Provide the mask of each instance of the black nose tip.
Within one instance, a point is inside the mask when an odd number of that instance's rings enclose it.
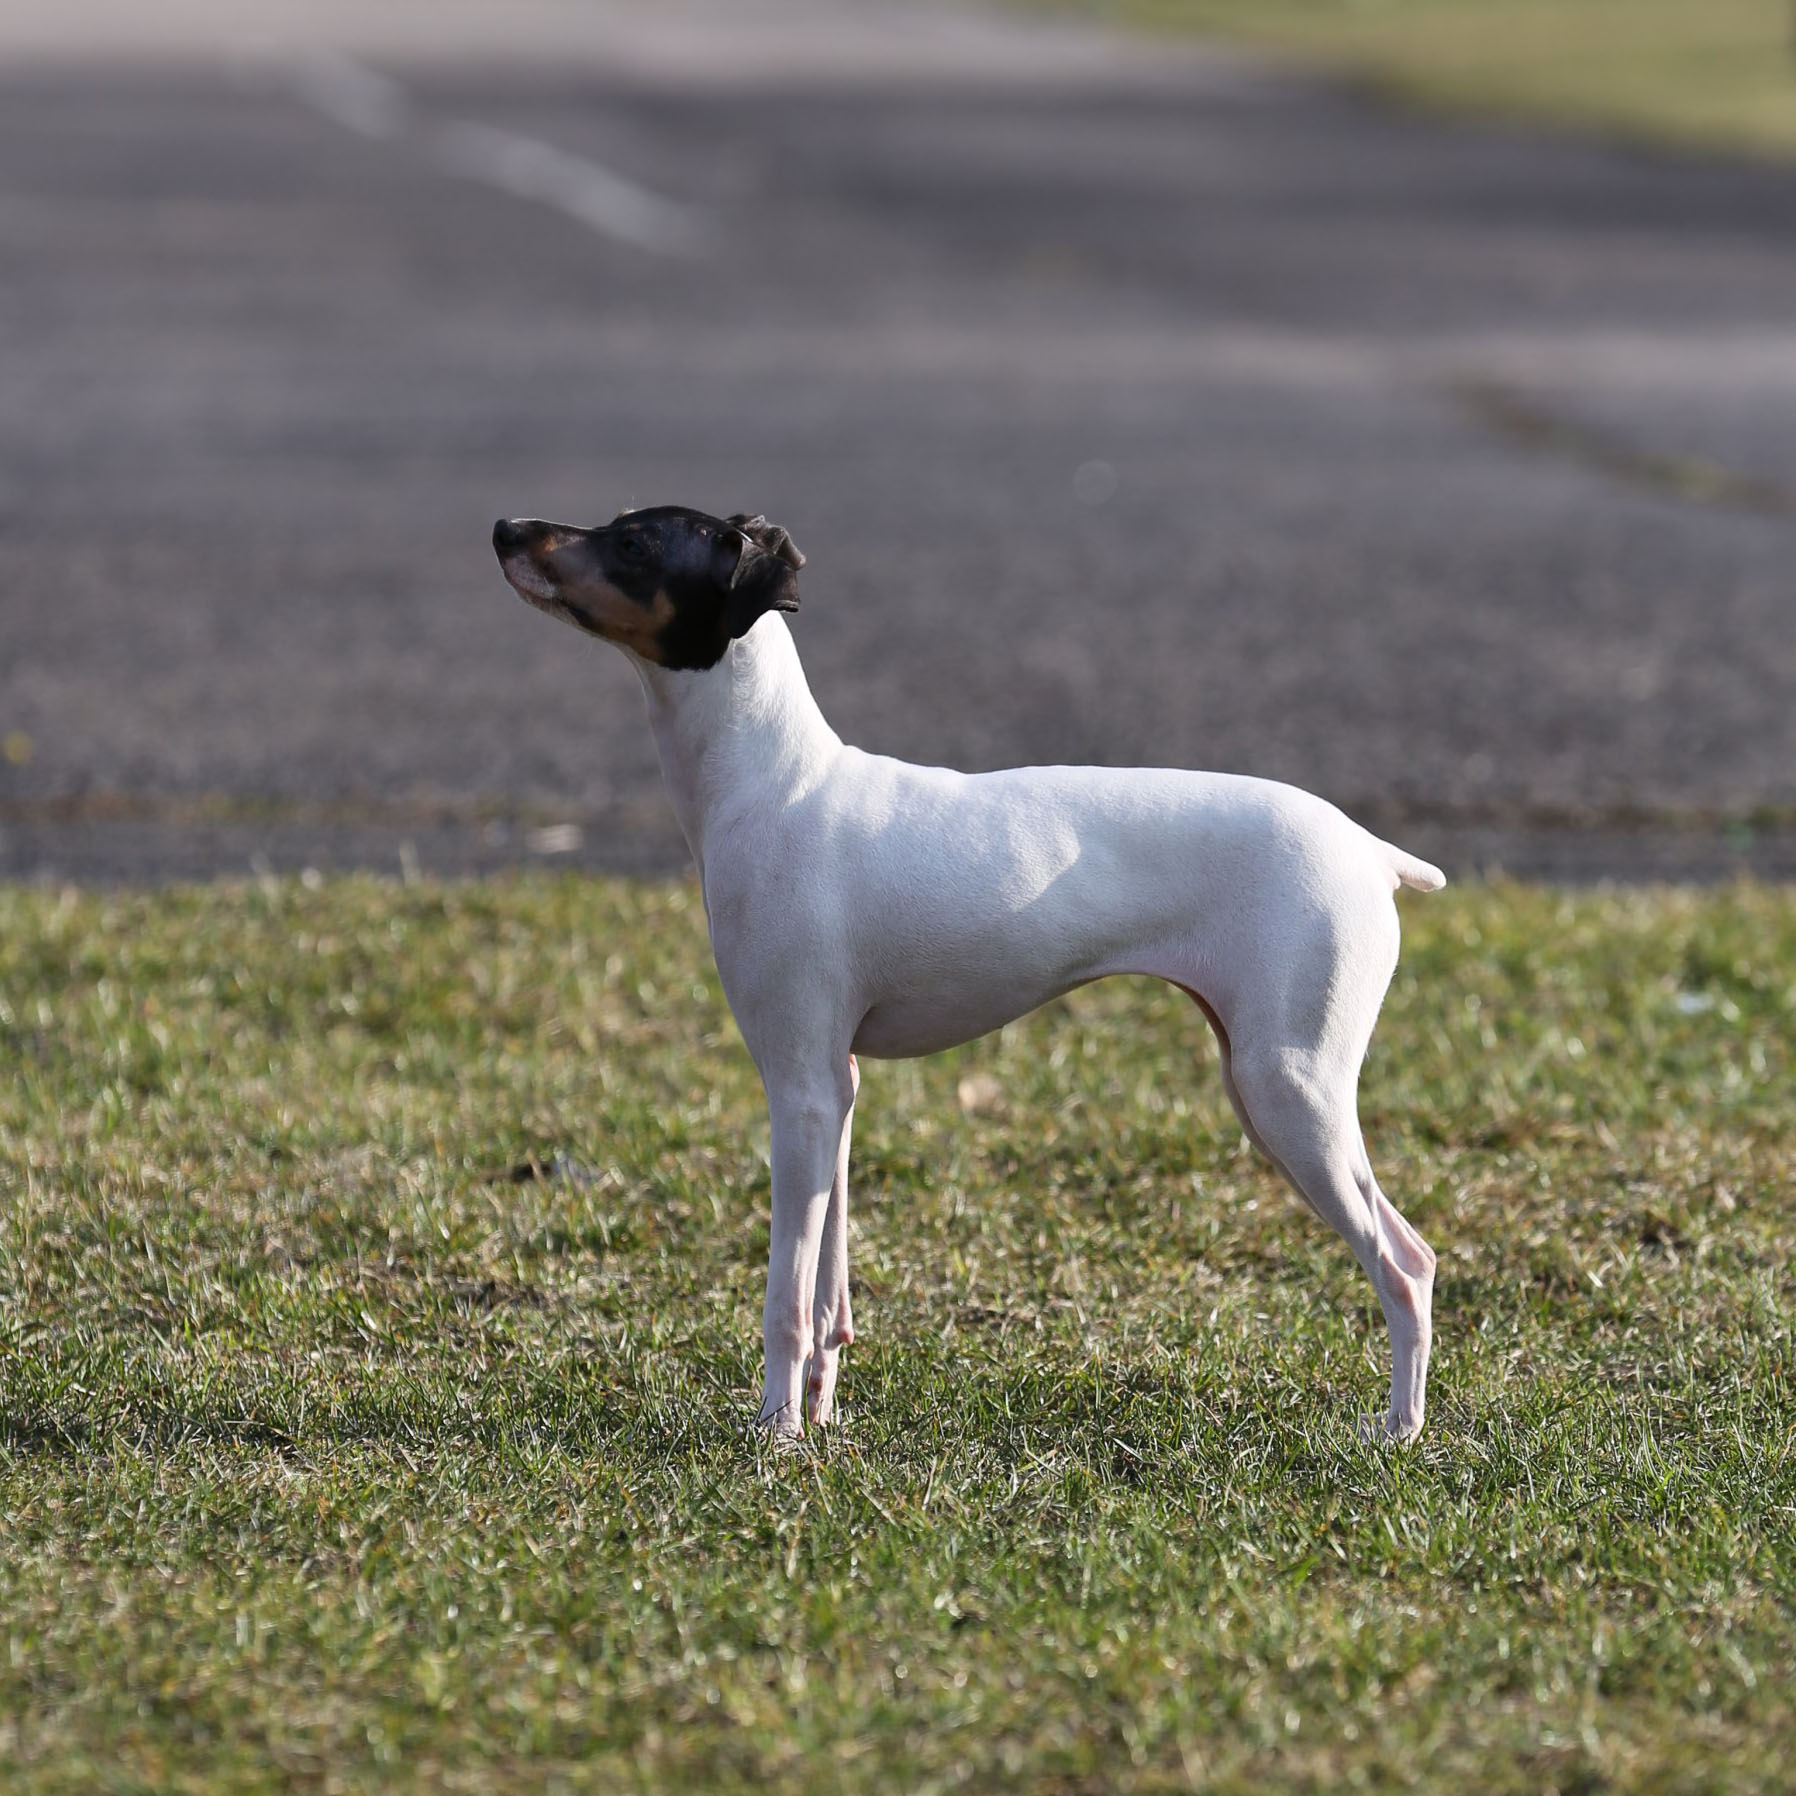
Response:
[[[492,539],[495,550],[501,552],[517,547],[525,540],[527,533],[517,521],[500,518],[493,526]]]

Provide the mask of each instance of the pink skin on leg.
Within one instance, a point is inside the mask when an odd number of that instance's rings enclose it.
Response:
[[[1238,1084],[1234,1045],[1224,1023],[1204,997],[1183,984],[1179,986],[1203,1011],[1217,1036],[1224,1087],[1248,1137],[1270,1159],[1309,1207],[1343,1236],[1373,1284],[1390,1336],[1393,1360],[1389,1407],[1383,1417],[1366,1419],[1364,1434],[1403,1443],[1418,1436],[1424,1424],[1435,1253],[1378,1187],[1360,1139],[1354,1098],[1357,1058],[1296,1085],[1274,1072],[1253,1075],[1251,1096]]]
[[[1420,1433],[1425,1416],[1425,1391],[1431,1343],[1431,1307],[1436,1255],[1417,1231],[1373,1184],[1373,1205],[1379,1244],[1378,1268],[1374,1279],[1393,1345],[1393,1373],[1390,1408],[1381,1430],[1388,1439],[1407,1442]]]

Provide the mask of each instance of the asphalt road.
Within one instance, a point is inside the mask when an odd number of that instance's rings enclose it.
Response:
[[[1073,759],[1233,768],[1304,783],[1450,865],[1574,877],[1796,873],[1796,179],[1786,172],[1408,117],[1244,62],[986,21],[976,31],[884,8],[803,6],[659,9],[593,2],[577,44],[556,38],[553,4],[430,40],[352,30],[220,58],[209,36],[152,44],[0,43],[0,878],[118,880],[352,865],[470,871],[534,859],[653,871],[684,862],[626,663],[521,606],[498,580],[486,539],[500,512],[590,520],[658,501],[768,512],[809,554],[797,631],[818,697],[844,734],[872,748],[969,767]]]

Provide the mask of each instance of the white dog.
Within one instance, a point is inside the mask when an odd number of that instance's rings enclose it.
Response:
[[[783,1435],[829,1420],[841,1348],[852,1339],[847,1260],[847,1173],[858,1054],[887,1058],[926,1055],[977,1037],[1080,985],[1115,972],[1156,975],[1184,989],[1205,1011],[1219,1042],[1223,1082],[1246,1134],[1349,1245],[1376,1290],[1392,1342],[1394,1379],[1379,1433],[1407,1441],[1423,1427],[1435,1255],[1376,1185],[1357,1122],[1356,1080],[1399,949],[1395,888],[1439,889],[1440,871],[1373,836],[1324,801],[1281,783],[1189,771],[1046,767],[971,776],[868,754],[841,742],[813,701],[782,612],[796,609],[797,548],[765,520],[668,507],[632,512],[591,530],[526,519],[498,523],[493,542],[507,580],[530,603],[624,649],[640,674],[669,794],[698,866],[721,983],[764,1084],[771,1114],[772,1218],[761,1423]]]

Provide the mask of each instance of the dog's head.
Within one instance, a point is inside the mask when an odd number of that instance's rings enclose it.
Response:
[[[688,508],[671,506],[626,512],[607,525],[583,528],[528,519],[498,521],[492,539],[504,576],[525,601],[664,668],[684,670],[708,669],[768,610],[794,611],[799,603],[795,575],[805,560],[784,530],[743,513],[722,520]]]

